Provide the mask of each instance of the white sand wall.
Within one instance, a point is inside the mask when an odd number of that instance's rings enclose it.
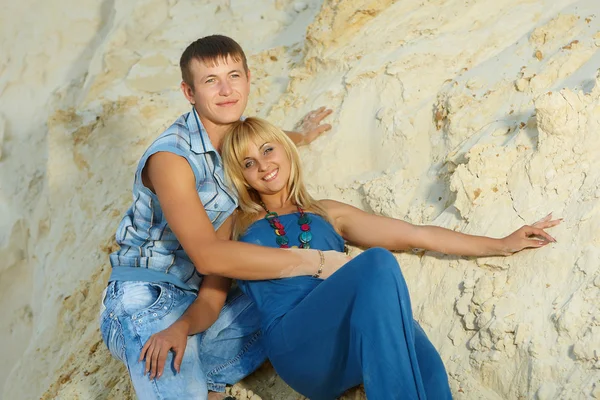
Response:
[[[99,297],[109,273],[107,254],[114,250],[113,231],[131,199],[130,188],[137,159],[156,135],[189,107],[178,91],[180,53],[191,40],[220,32],[236,38],[247,51],[254,79],[248,115],[259,115],[289,129],[306,111],[324,104],[333,108],[333,131],[301,151],[314,194],[343,200],[380,214],[499,237],[552,211],[565,222],[551,232],[559,243],[508,258],[465,259],[428,253],[398,254],[411,291],[414,313],[444,358],[456,399],[571,399],[600,397],[600,325],[600,222],[600,90],[596,73],[600,65],[600,3],[594,0],[363,1],[204,1],[195,3],[160,0],[131,2],[63,0],[56,2],[33,1],[7,4],[0,16],[0,152],[0,326],[2,398],[123,398],[131,395],[124,368],[110,358],[100,341],[96,320]],[[264,398],[283,399],[295,397],[267,368],[244,383]]]

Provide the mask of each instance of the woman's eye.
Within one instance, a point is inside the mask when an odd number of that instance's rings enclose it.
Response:
[[[252,161],[249,161],[245,163],[244,167],[247,168],[248,168],[252,167],[253,163]]]
[[[266,154],[272,151],[274,149],[271,147],[269,147],[265,149],[264,154]]]

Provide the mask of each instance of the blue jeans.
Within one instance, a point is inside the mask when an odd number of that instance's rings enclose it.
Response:
[[[267,358],[260,341],[259,314],[251,300],[238,289],[231,290],[217,321],[207,331],[189,337],[179,373],[175,371],[173,364],[174,353],[169,352],[162,378],[150,380],[145,373],[145,361],[138,362],[142,347],[151,335],[171,326],[197,297],[195,293],[182,290],[168,283],[129,282],[110,282],[105,292],[100,319],[100,330],[104,341],[112,355],[123,362],[127,367],[137,395],[141,400],[152,399],[206,399],[208,390],[223,392],[226,384],[234,384],[257,369]]]

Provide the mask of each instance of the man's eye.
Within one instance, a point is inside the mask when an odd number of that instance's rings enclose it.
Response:
[[[240,76],[240,75],[236,73],[237,74],[232,74],[231,77],[235,78],[239,78]]]
[[[205,81],[207,82],[204,83],[212,83],[216,80],[213,78],[211,78]]]

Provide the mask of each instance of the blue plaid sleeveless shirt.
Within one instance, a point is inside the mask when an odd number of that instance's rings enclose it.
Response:
[[[158,152],[170,152],[185,158],[189,163],[195,176],[196,189],[215,230],[219,228],[237,206],[237,198],[235,192],[226,186],[221,157],[214,148],[201,122],[197,113],[194,109],[180,117],[150,145],[139,162],[135,175],[133,187],[133,203],[122,218],[116,233],[116,240],[121,248],[110,255],[110,261],[113,268],[109,281],[139,281],[172,283],[184,289],[198,290],[202,278],[185,252],[168,225],[155,194],[142,184],[142,171],[149,157]]]

